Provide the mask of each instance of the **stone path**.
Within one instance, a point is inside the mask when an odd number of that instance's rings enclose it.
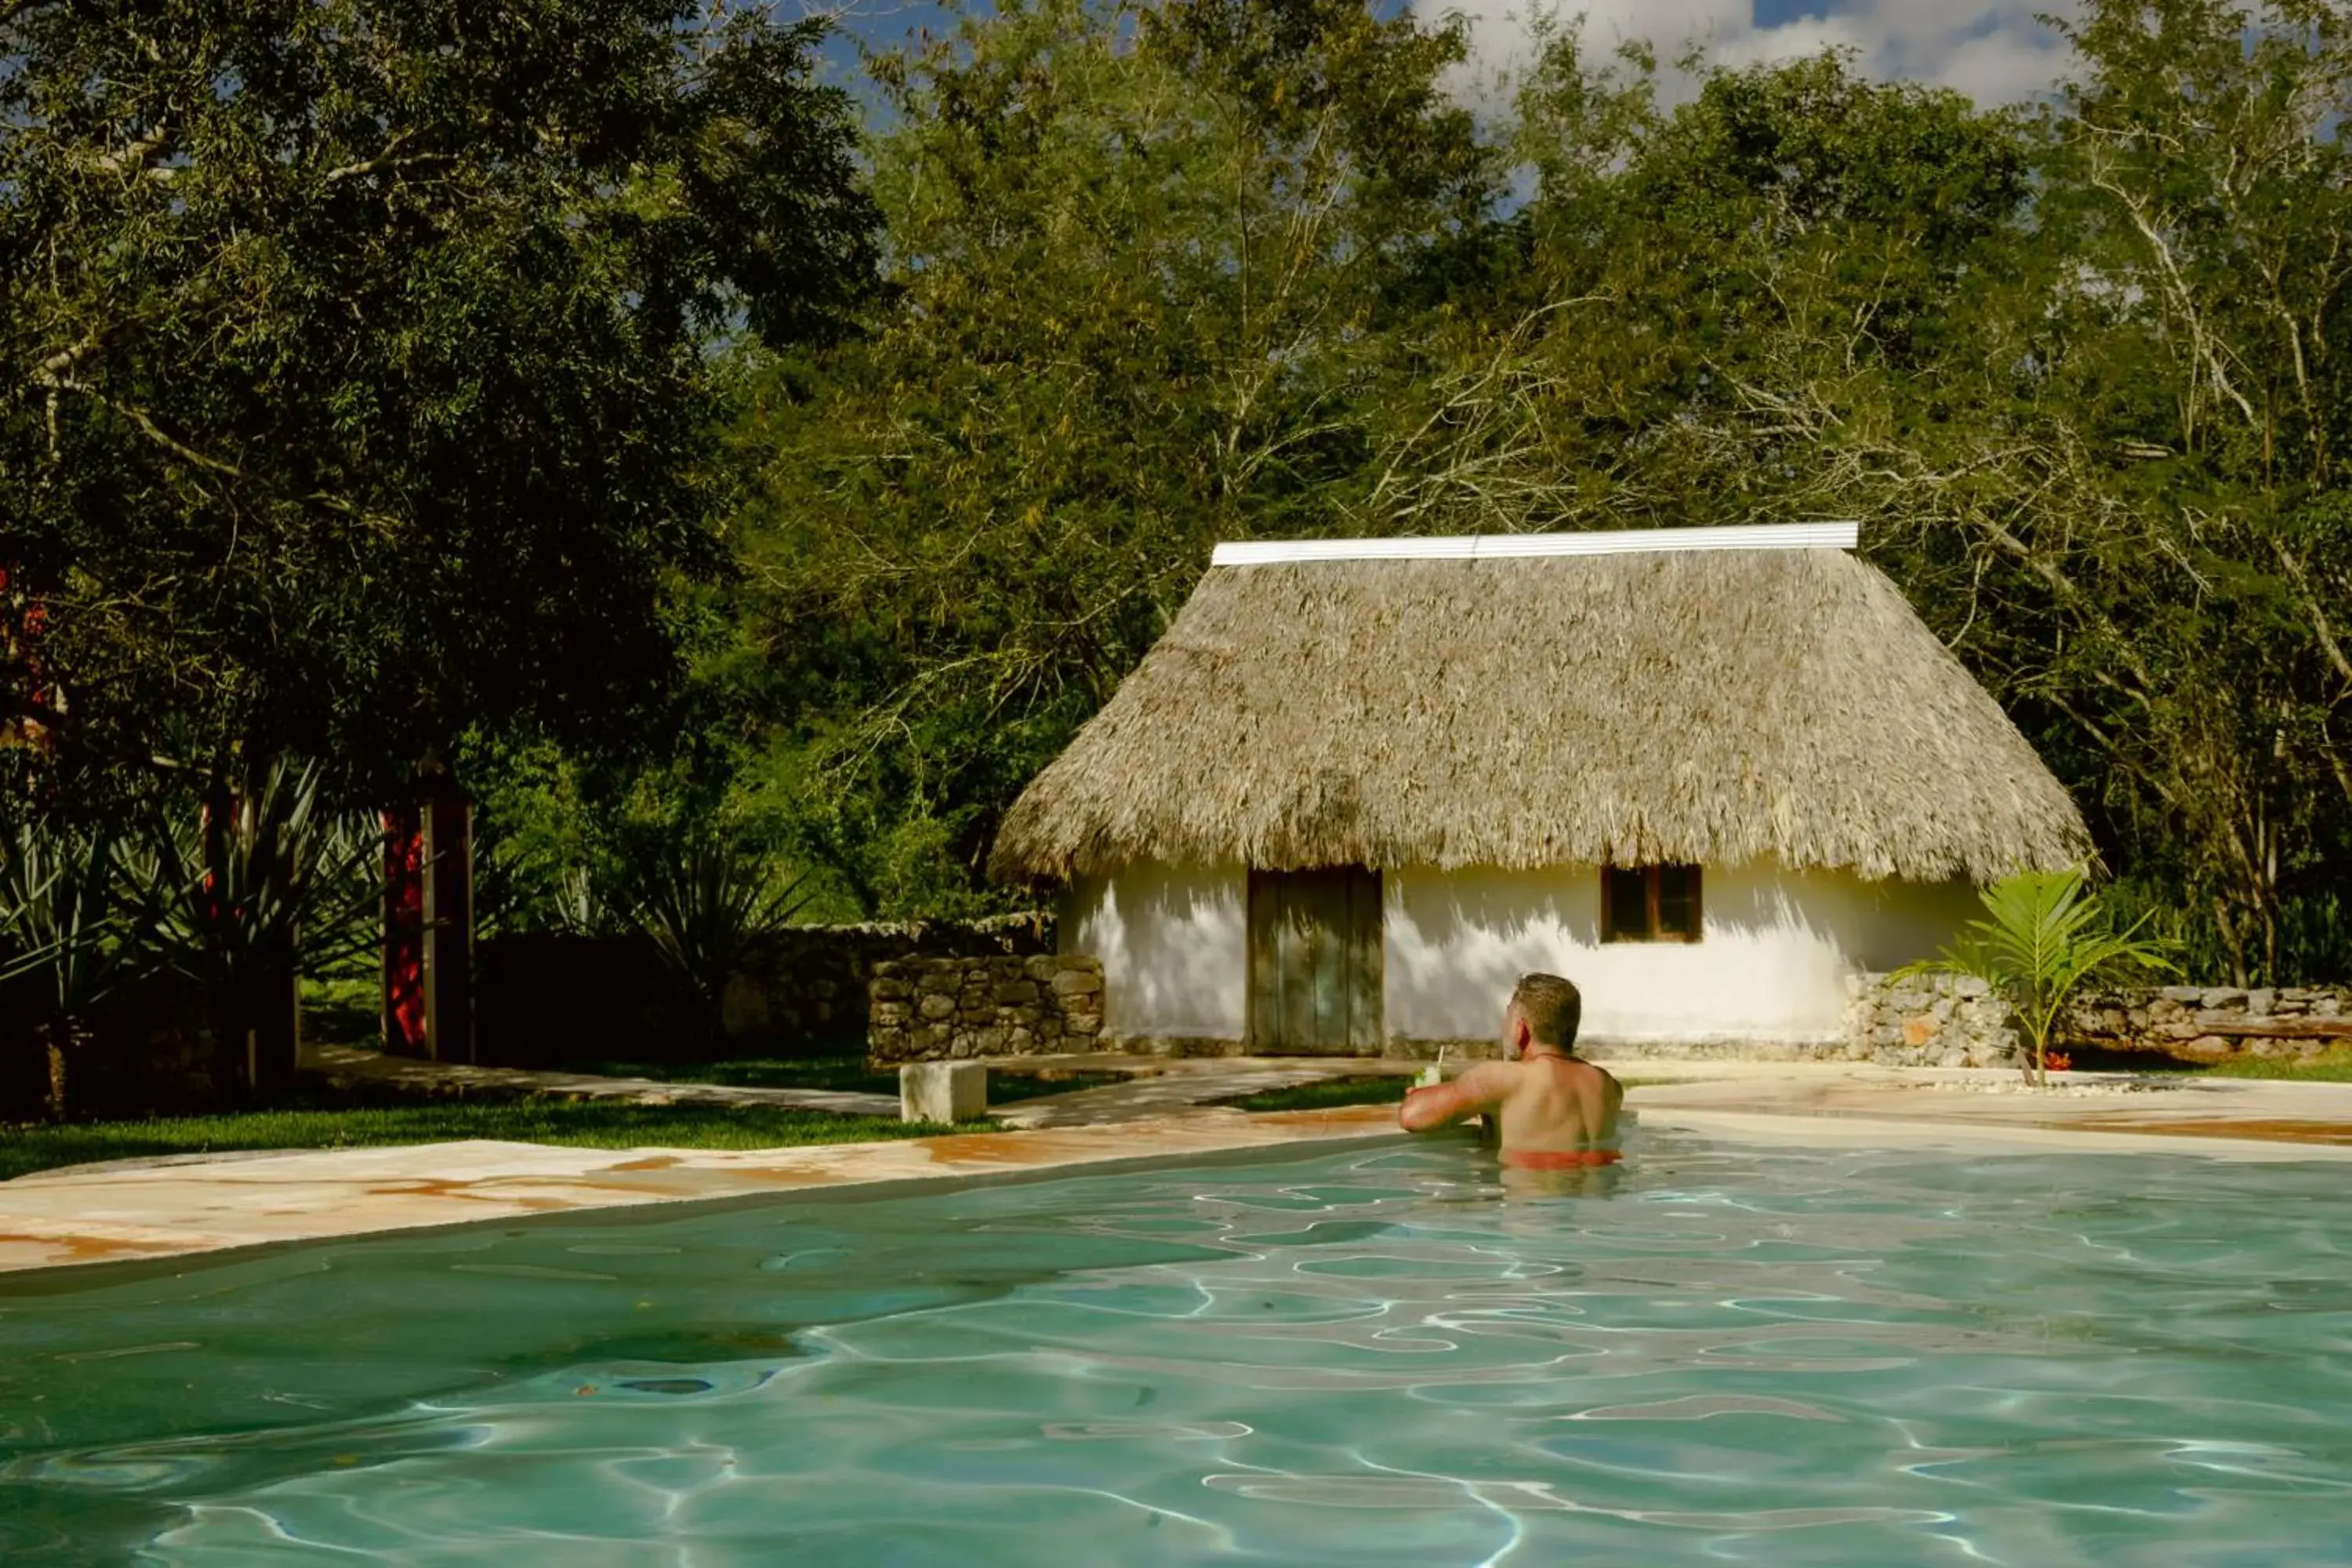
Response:
[[[1655,1086],[1628,1095],[1644,1125],[1752,1130],[1767,1121],[1802,1136],[1822,1136],[1825,1121],[1945,1131],[1965,1139],[2018,1133],[2126,1135],[2144,1141],[2216,1140],[2271,1144],[2279,1157],[2352,1156],[2352,1084],[2206,1078],[2178,1074],[2073,1073],[2060,1076],[2057,1091],[2026,1091],[2014,1070],[1897,1069],[1856,1065],[1839,1074],[1758,1075]],[[2074,1140],[2084,1147],[2108,1147],[2102,1136]]]
[[[1001,1059],[992,1065],[1025,1074],[1118,1072],[1128,1080],[993,1108],[991,1114],[1009,1127],[1037,1128],[1124,1122],[1182,1112],[1211,1101],[1334,1078],[1417,1071],[1419,1064],[1363,1058],[1160,1058],[1107,1053],[1071,1053]],[[807,1089],[737,1087],[441,1063],[397,1057],[352,1047],[309,1047],[301,1058],[304,1070],[338,1085],[372,1084],[436,1094],[489,1090],[649,1104],[765,1106],[896,1117],[900,1108],[896,1095]]]
[[[900,1112],[898,1096],[838,1090],[742,1087],[471,1066],[412,1059],[356,1047],[327,1046],[303,1048],[301,1069],[339,1086],[370,1084],[440,1094],[483,1090],[540,1094],[562,1099],[620,1100],[636,1104],[761,1106],[895,1117]]]
[[[1389,1105],[1253,1115],[1201,1102],[1320,1077],[1415,1070],[1415,1065],[1341,1058],[1121,1059],[1129,1081],[1003,1109],[1026,1130],[872,1143],[750,1152],[572,1149],[485,1142],[142,1162],[43,1172],[0,1184],[0,1270],[173,1257],[200,1251],[584,1208],[729,1196],[901,1179],[1046,1170],[1095,1162],[1270,1146],[1297,1140],[1380,1136],[1394,1128]],[[2242,1160],[2352,1161],[2352,1085],[2076,1073],[2063,1094],[2013,1093],[2014,1073],[1888,1069],[1853,1064],[1631,1063],[1628,1109],[1638,1126],[1735,1138],[1863,1146],[2172,1152]],[[746,1096],[818,1096],[865,1105],[886,1097],[585,1079],[585,1087],[744,1104]],[[1103,1058],[1023,1058],[1023,1068],[1114,1069]],[[442,1068],[486,1087],[523,1087],[497,1069]],[[394,1068],[344,1060],[338,1070],[390,1072]]]
[[[1409,1076],[1420,1070],[1421,1063],[1355,1058],[1150,1058],[1152,1069],[1134,1072],[1128,1081],[991,1109],[991,1115],[1009,1128],[1030,1129],[1124,1123],[1185,1114],[1247,1114],[1207,1103],[1333,1079],[1369,1076]],[[1076,1070],[1101,1071],[1106,1057],[1076,1057],[1065,1059],[1084,1065]]]

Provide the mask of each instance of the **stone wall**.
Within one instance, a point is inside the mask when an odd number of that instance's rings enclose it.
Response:
[[[867,1025],[867,983],[876,964],[912,957],[1023,959],[1052,952],[1055,939],[1053,919],[1041,913],[982,920],[791,927],[757,945],[722,994],[722,1040],[698,1041],[700,1026],[649,940],[532,933],[490,939],[478,949],[477,1022],[480,1061],[524,1068],[597,1057],[657,1060],[683,1050],[856,1047]]]
[[[2053,1045],[2057,1049],[2093,1048],[2119,1055],[2155,1054],[2209,1063],[2244,1057],[2313,1056],[2337,1043],[2352,1045],[2352,989],[2333,987],[2254,989],[2170,986],[2093,994],[2070,1009]],[[2006,1003],[1987,994],[1983,982],[1863,975],[1854,982],[1843,1056],[1891,1066],[1995,1066],[2021,1061],[2021,1046]]]
[[[1096,1049],[1102,1025],[1103,975],[1099,960],[1079,955],[1036,954],[1024,956],[917,957],[884,961],[875,964],[868,985],[868,1056],[877,1064],[967,1058],[1032,1055]]]
[[[2222,1061],[2240,1055],[2269,1057],[2317,1055],[2336,1044],[2352,1045],[2352,988],[2337,987],[2241,989],[2221,987],[2167,986],[2094,996],[2072,1011],[2072,1033],[2084,1043],[2121,1051],[2157,1051],[2192,1059]]]
[[[1904,1067],[1996,1067],[2021,1064],[2024,1047],[2006,1001],[1991,994],[1983,981],[1969,977],[1895,976],[1864,973],[1850,980],[1843,1047],[1824,1051],[1821,1055]]]

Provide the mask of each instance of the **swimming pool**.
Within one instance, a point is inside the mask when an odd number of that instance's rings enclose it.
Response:
[[[2232,1164],[2189,1156],[1776,1150],[1653,1133],[1564,1194],[1504,1197],[1487,1159],[1467,1144],[1382,1142],[1296,1156],[686,1210],[636,1210],[336,1243],[167,1268],[0,1279],[0,1561],[27,1563],[520,1564],[1559,1563],[2284,1565],[2352,1562],[2352,1221],[2342,1163]]]

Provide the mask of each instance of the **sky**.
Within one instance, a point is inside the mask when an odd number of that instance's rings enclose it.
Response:
[[[1675,58],[1688,41],[1702,42],[1712,58],[1733,65],[1814,52],[1827,45],[1857,49],[1866,73],[1880,79],[1909,79],[1960,89],[1982,104],[2020,102],[2048,91],[2065,64],[2059,38],[2035,18],[2037,13],[2065,14],[2073,0],[1561,0],[1562,10],[1584,13],[1587,40],[1602,47],[1627,37],[1645,37],[1664,59]],[[1430,10],[1459,10],[1469,19],[1478,57],[1476,77],[1486,81],[1525,55],[1530,0],[1423,0]],[[911,27],[941,26],[943,13],[923,0],[836,0],[848,7],[842,25],[870,45],[901,41]]]
[[[1734,64],[1811,53],[1828,45],[1858,49],[1865,71],[1881,79],[1909,79],[1959,89],[1985,105],[2022,101],[2047,92],[2064,69],[2061,39],[2035,17],[2037,13],[2063,15],[2074,8],[2064,0],[1849,0],[1827,5],[1790,0],[1582,0],[1586,37],[1594,44],[1635,37],[1646,38],[1670,59],[1685,41],[1702,40],[1714,58]],[[1524,47],[1526,0],[1460,0],[1483,57],[1507,61]]]

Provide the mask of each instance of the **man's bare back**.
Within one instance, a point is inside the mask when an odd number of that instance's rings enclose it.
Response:
[[[1505,1016],[1504,1047],[1512,1059],[1479,1062],[1449,1082],[1415,1089],[1400,1108],[1399,1124],[1409,1131],[1423,1131],[1484,1113],[1498,1130],[1501,1156],[1507,1163],[1539,1169],[1604,1163],[1616,1158],[1615,1139],[1623,1088],[1603,1068],[1569,1056],[1581,1004],[1573,987],[1557,976],[1535,975],[1523,980]]]

